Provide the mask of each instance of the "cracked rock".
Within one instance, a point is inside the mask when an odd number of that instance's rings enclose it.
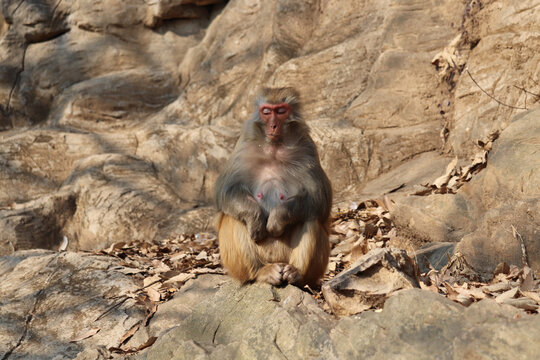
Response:
[[[411,288],[418,288],[419,284],[416,275],[416,270],[414,261],[408,257],[406,251],[392,248],[376,248],[364,255],[353,264],[350,269],[345,271],[323,285],[322,289],[325,299],[334,313],[341,316],[352,315],[370,309],[381,308],[388,297],[399,290]]]

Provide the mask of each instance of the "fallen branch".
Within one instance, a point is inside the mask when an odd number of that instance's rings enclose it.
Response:
[[[513,235],[515,239],[519,240],[521,248],[522,256],[522,260],[523,266],[529,267],[528,262],[528,258],[526,250],[524,241],[521,235],[517,232],[516,228],[512,225],[511,226]]]

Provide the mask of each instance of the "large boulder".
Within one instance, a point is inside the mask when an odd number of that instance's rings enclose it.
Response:
[[[123,274],[118,260],[111,257],[96,256],[66,252],[58,253],[42,250],[18,251],[10,256],[0,257],[0,312],[2,320],[0,324],[0,356],[5,359],[75,359],[80,352],[88,354],[87,358],[98,359],[106,358],[98,354],[107,354],[109,347],[118,347],[124,336],[132,327],[145,318],[145,307],[132,296],[139,287],[131,276]]]
[[[534,110],[515,117],[501,133],[489,154],[486,168],[458,190],[456,194],[433,194],[426,196],[397,197],[393,212],[395,221],[402,234],[424,241],[451,242],[457,243],[454,251],[463,253],[475,270],[486,275],[490,275],[500,262],[522,266],[528,263],[536,272],[540,271],[540,220],[538,216],[540,209],[540,155],[538,148],[540,137],[539,110]]]
[[[224,283],[218,291],[208,293],[207,299],[194,306],[191,312],[179,324],[160,336],[154,345],[137,357],[143,359],[261,359],[265,358],[288,359],[322,358],[327,359],[373,359],[388,358],[411,359],[450,359],[483,356],[490,358],[503,358],[512,353],[521,359],[533,358],[538,350],[534,338],[540,335],[540,325],[535,316],[528,316],[520,310],[504,305],[497,304],[494,300],[485,300],[466,308],[430,291],[416,289],[402,290],[387,300],[382,312],[367,311],[356,316],[337,319],[321,310],[312,296],[295,287],[276,288],[263,284],[241,286],[234,282],[229,281]],[[190,303],[188,291],[175,298],[179,307],[184,297]],[[202,294],[201,290],[195,287],[192,294]]]

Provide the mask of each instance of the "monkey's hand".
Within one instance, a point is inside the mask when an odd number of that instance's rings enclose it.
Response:
[[[291,222],[290,215],[288,207],[284,204],[280,204],[273,209],[270,213],[267,222],[266,229],[270,235],[274,237],[278,237],[282,235],[286,226]]]
[[[246,218],[246,222],[247,228],[251,238],[256,242],[259,242],[263,240],[268,237],[266,219],[261,209],[255,215],[250,217]]]

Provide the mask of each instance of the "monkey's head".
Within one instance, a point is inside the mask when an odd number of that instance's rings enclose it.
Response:
[[[285,88],[263,88],[261,96],[257,102],[258,108],[258,118],[263,125],[265,137],[269,142],[278,142],[282,141],[285,134],[288,130],[286,127],[301,120],[298,115],[299,107],[299,95],[297,91],[289,87]]]

